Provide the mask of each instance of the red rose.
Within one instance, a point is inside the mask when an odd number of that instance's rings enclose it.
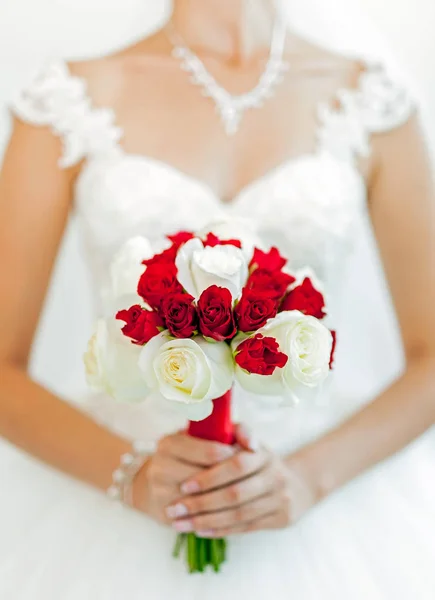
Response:
[[[333,341],[332,346],[330,359],[329,368],[331,369],[333,368],[335,351],[336,347],[336,337],[337,339],[336,331],[331,330],[333,331],[331,331]]]
[[[320,319],[324,318],[326,313],[324,312],[325,304],[323,295],[315,289],[310,279],[308,277],[303,280],[302,284],[291,290],[284,299],[280,311],[298,310],[303,313]]]
[[[295,281],[294,277],[281,271],[271,272],[265,269],[256,269],[249,278],[246,288],[258,292],[266,292],[272,299],[281,299],[284,295],[291,284]]]
[[[179,232],[173,235],[168,235],[167,237],[177,249],[182,245],[188,241],[194,238],[195,236],[192,232],[182,231]]]
[[[177,253],[177,248],[174,244],[171,247],[165,250],[158,254],[155,254],[152,258],[144,260],[142,263],[148,267],[159,264],[175,264],[175,261]]]
[[[264,326],[268,319],[275,317],[278,311],[278,301],[264,292],[258,292],[254,290],[245,289],[235,311],[237,317],[238,329],[244,332],[250,332],[255,331]]]
[[[167,328],[173,337],[182,338],[190,338],[198,328],[197,312],[194,303],[194,298],[186,293],[176,293],[166,296],[161,303],[161,313],[165,321]]]
[[[270,272],[280,271],[284,267],[287,262],[287,259],[281,256],[277,248],[273,246],[267,253],[257,248],[254,249],[253,257],[249,265],[250,269],[263,269]]]
[[[163,263],[150,264],[147,268],[139,280],[138,289],[138,294],[153,308],[160,309],[163,298],[169,294],[183,292],[182,287],[177,278],[177,269],[175,265],[171,263]]]
[[[233,303],[231,294],[228,289],[212,285],[203,292],[200,297],[198,303],[199,327],[202,334],[207,337],[217,341],[221,341],[233,338],[237,331],[232,308]]]
[[[263,337],[260,333],[241,342],[236,351],[235,360],[240,367],[252,374],[265,375],[272,375],[276,368],[281,368],[286,365],[288,358],[286,354],[280,352],[278,344],[275,338],[269,337]]]
[[[121,329],[124,335],[132,339],[134,344],[143,345],[155,336],[159,334],[164,327],[162,319],[156,312],[143,309],[140,305],[135,305],[126,310],[121,310],[116,315],[116,319],[124,321],[127,324]]]
[[[168,263],[175,264],[176,257],[179,247],[194,237],[194,233],[182,231],[172,235],[166,237],[173,243],[170,247],[160,253],[155,255],[151,258],[143,261],[143,265],[149,266],[157,264]]]
[[[242,248],[241,240],[233,239],[223,240],[219,239],[216,235],[210,232],[203,241],[203,245],[213,247],[220,245],[232,245],[240,249]]]

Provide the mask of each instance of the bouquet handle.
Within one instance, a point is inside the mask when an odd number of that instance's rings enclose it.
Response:
[[[190,573],[203,572],[207,566],[211,566],[217,573],[226,559],[226,539],[218,539],[200,538],[194,533],[189,534],[180,534],[177,538],[173,556],[178,557],[185,545],[187,562]],[[231,418],[232,389],[225,394],[215,400],[212,415],[200,422],[189,421],[188,434],[194,437],[229,445],[233,444],[235,440],[234,431],[234,425]]]

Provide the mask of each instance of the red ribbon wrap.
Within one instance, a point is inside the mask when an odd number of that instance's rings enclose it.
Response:
[[[189,422],[188,434],[194,437],[212,441],[216,441],[224,444],[231,445],[234,443],[234,425],[231,418],[231,410],[232,390],[230,390],[220,398],[214,400],[214,408],[212,414],[204,420],[196,422],[193,421]]]

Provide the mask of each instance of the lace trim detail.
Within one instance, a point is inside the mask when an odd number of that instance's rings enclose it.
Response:
[[[366,64],[366,69],[360,77],[359,84],[356,89],[340,89],[336,95],[337,107],[327,103],[320,104],[318,110],[318,117],[320,124],[317,141],[319,152],[325,151],[350,162],[357,157],[368,157],[371,152],[371,134],[385,132],[400,126],[408,120],[414,109],[414,103],[406,88],[390,78],[382,66],[378,64]]]
[[[115,126],[115,115],[112,109],[94,107],[87,93],[86,81],[71,74],[66,64],[61,61],[50,65],[42,71],[36,79],[24,90],[20,94],[12,105],[13,112],[23,121],[40,126],[49,126],[55,135],[61,138],[63,145],[63,152],[58,164],[63,169],[77,164],[84,158],[109,152],[115,149],[122,136],[122,130]]]

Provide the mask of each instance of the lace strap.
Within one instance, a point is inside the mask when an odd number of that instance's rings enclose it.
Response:
[[[353,160],[357,157],[368,157],[371,152],[371,134],[386,132],[403,125],[410,117],[415,108],[414,102],[405,86],[392,79],[381,64],[365,64],[365,69],[360,76],[358,87],[354,89],[342,89],[337,93],[335,106],[324,102],[318,108],[318,117],[320,124],[318,135],[318,151],[327,152],[346,160]]]
[[[72,75],[64,62],[57,62],[50,65],[41,71],[31,84],[21,92],[13,103],[11,108],[18,118],[26,122],[39,126],[49,126],[55,135],[61,139],[63,144],[63,152],[58,164],[62,169],[75,165],[85,158],[109,152],[116,148],[118,142],[122,136],[122,130],[115,126],[115,115],[111,109],[94,107],[88,95],[86,80]]]

